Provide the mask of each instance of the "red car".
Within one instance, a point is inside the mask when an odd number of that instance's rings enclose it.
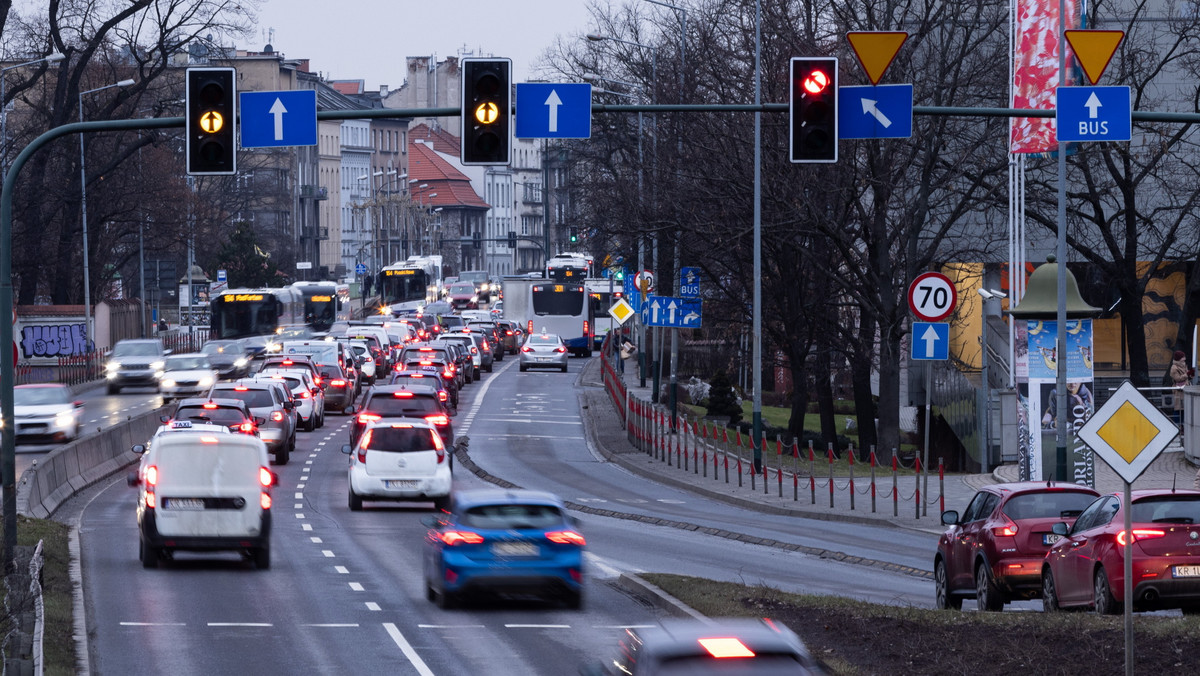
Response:
[[[960,609],[964,598],[975,598],[981,611],[999,611],[1008,601],[1037,598],[1042,592],[1041,568],[1046,553],[1061,536],[1051,531],[1055,524],[1072,521],[1100,494],[1091,488],[1074,484],[1037,481],[989,485],[981,489],[972,499],[962,516],[955,510],[943,511],[942,522],[948,527],[939,540],[934,563],[937,608]]]
[[[1200,491],[1157,489],[1132,491],[1132,562],[1134,610],[1182,609],[1188,615],[1200,613]],[[1122,612],[1124,603],[1125,505],[1123,493],[1101,496],[1087,507],[1070,528],[1060,524],[1053,530],[1062,537],[1049,551],[1042,567],[1043,606],[1047,613],[1070,607],[1092,607],[1099,614],[1116,614]]]
[[[470,283],[456,283],[448,286],[447,299],[453,309],[477,309],[479,299],[474,285]]]

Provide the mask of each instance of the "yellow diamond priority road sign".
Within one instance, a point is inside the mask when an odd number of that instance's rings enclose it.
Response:
[[[609,310],[609,313],[618,323],[623,325],[635,312],[631,305],[623,298],[612,305]]]
[[[1126,381],[1115,391],[1113,395],[1078,431],[1078,437],[1083,441],[1120,476],[1129,484],[1139,477],[1179,433],[1174,422],[1143,396],[1130,382]]]

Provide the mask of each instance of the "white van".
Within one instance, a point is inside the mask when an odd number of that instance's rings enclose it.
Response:
[[[139,529],[139,557],[144,567],[155,568],[162,557],[176,551],[240,550],[262,570],[270,566],[269,539],[271,527],[271,488],[279,479],[269,468],[266,446],[258,437],[241,434],[218,434],[201,431],[178,430],[156,437],[142,464],[142,471],[129,476],[129,483],[138,487],[137,518]]]

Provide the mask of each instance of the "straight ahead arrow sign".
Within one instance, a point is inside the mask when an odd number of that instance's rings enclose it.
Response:
[[[1101,108],[1102,104],[1094,91],[1093,91],[1087,100],[1084,105],[1089,110],[1089,119],[1094,119],[1098,118],[1099,108]]]
[[[288,111],[280,99],[276,98],[273,104],[269,110],[274,119],[274,138],[277,142],[283,140],[284,135],[283,114]]]
[[[677,305],[673,299],[668,305],[668,323],[674,325],[675,323],[675,313]]]
[[[935,351],[939,337],[938,331],[931,325],[921,334],[921,340],[925,342],[925,357],[929,359],[934,359]]]
[[[549,109],[549,115],[548,130],[553,133],[558,131],[558,111],[563,102],[562,101],[555,90],[551,90],[549,97],[546,99],[545,104]]]

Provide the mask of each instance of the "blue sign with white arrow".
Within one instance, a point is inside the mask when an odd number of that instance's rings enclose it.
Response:
[[[517,83],[516,88],[516,108],[514,136],[518,138],[573,138],[586,139],[591,137],[591,85],[575,83]]]
[[[1057,141],[1064,142],[1105,141],[1131,141],[1131,91],[1129,86],[1080,87],[1056,87],[1057,105]]]
[[[647,296],[646,302],[640,309],[643,325],[648,326],[679,328],[700,328],[702,316],[701,310],[702,301],[673,297]]]
[[[694,299],[699,298],[700,292],[700,281],[701,279],[700,268],[696,267],[680,267],[680,296],[685,299]]]
[[[913,100],[913,84],[895,84],[874,86],[842,86],[838,92],[838,119],[839,137],[844,139],[908,138],[912,136]]]
[[[241,147],[246,148],[317,145],[317,111],[315,90],[290,90],[270,92],[240,92],[238,101],[241,108]]]
[[[949,356],[949,324],[944,322],[935,323],[925,322],[912,322],[911,359],[916,360],[947,360]]]

